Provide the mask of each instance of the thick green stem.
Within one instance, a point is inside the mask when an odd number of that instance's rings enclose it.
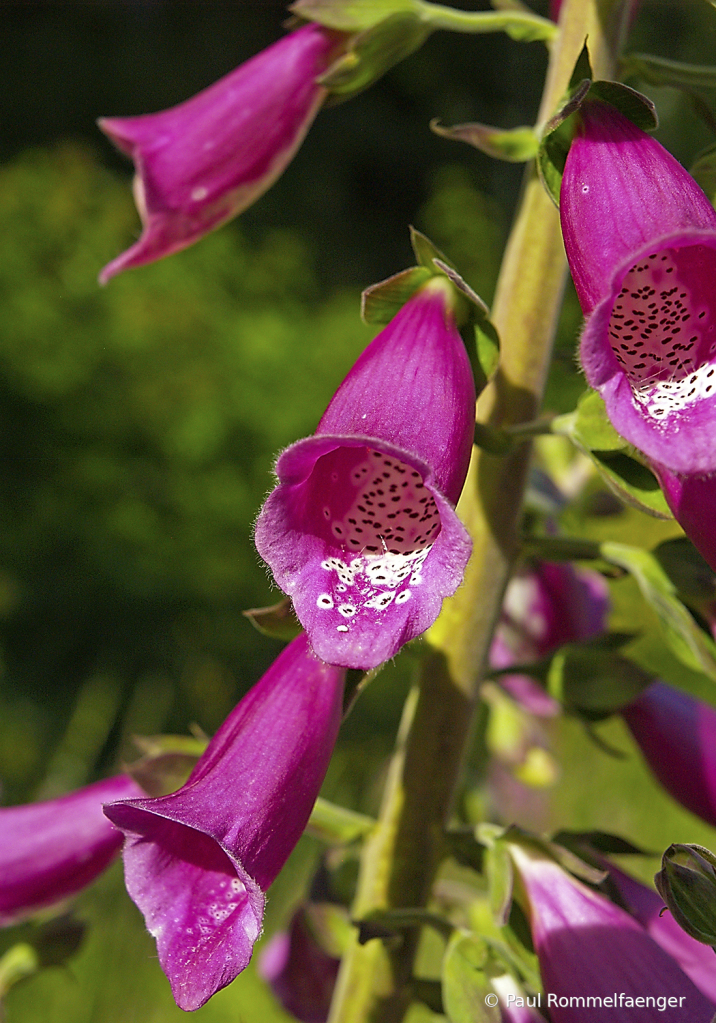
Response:
[[[518,550],[518,527],[531,449],[526,441],[504,458],[476,450],[459,510],[473,537],[474,550],[462,588],[443,606],[443,612],[428,636],[433,651],[421,663],[420,680],[408,699],[386,785],[378,824],[364,850],[354,913],[356,919],[371,910],[426,905],[443,849],[443,831],[450,812],[472,726],[479,685],[508,578]],[[527,174],[522,198],[504,258],[491,317],[503,340],[499,374],[478,402],[479,419],[505,429],[534,420],[540,407],[563,290],[565,263],[557,213],[532,168]],[[375,939],[360,947],[356,939],[343,960],[329,1023],[400,1023],[411,999],[410,980],[418,934],[410,932],[390,943]],[[546,121],[563,95],[585,39],[588,35],[592,65],[598,78],[613,73],[629,5],[627,0],[563,0],[559,37],[554,41],[539,118]]]

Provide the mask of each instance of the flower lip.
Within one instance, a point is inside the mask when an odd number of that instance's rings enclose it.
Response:
[[[716,471],[716,457],[711,420],[716,408],[716,303],[712,296],[712,283],[716,270],[716,232],[692,227],[650,240],[628,254],[615,269],[608,293],[598,302],[584,324],[580,355],[587,382],[602,394],[610,418],[618,432],[650,458],[677,473],[708,473]]]
[[[269,497],[257,524],[256,545],[263,558],[271,564],[277,583],[292,597],[297,615],[309,632],[318,657],[332,663],[371,669],[391,657],[401,645],[427,629],[437,615],[443,596],[453,592],[460,583],[471,542],[453,507],[435,485],[431,468],[413,454],[376,437],[318,435],[295,443],[281,455],[275,468],[281,484]],[[389,614],[390,628],[381,627]]]

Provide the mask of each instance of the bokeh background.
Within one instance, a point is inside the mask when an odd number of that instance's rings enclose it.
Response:
[[[523,171],[436,136],[427,129],[431,117],[448,124],[472,120],[508,127],[534,122],[547,59],[541,44],[517,44],[502,36],[462,37],[441,33],[358,98],[323,111],[293,163],[273,189],[239,219],[187,251],[97,287],[97,271],[138,235],[130,188],[131,168],[94,126],[97,116],[147,113],[182,101],[279,37],[286,10],[279,1],[122,0],[56,4],[28,1],[2,4],[0,128],[0,772],[4,804],[51,797],[108,773],[136,755],[131,736],[200,727],[209,734],[276,655],[279,645],[257,633],[241,612],[278,599],[250,541],[252,523],[271,482],[271,465],[278,449],[313,430],[325,404],[372,333],[358,318],[361,289],[411,264],[408,223],[428,234],[489,304]],[[483,764],[473,763],[465,812],[488,812],[547,827],[608,827],[658,852],[674,839],[714,844],[714,835],[654,788],[618,721],[601,730],[627,757],[618,761],[589,743],[577,722],[564,722],[550,734],[555,767],[540,779],[549,786],[485,793]],[[6,1003],[8,1023],[167,1023],[181,1019],[116,864],[78,903],[77,915],[89,925],[83,945],[69,966],[48,970],[12,989]],[[325,786],[326,796],[373,813],[411,670],[410,656],[387,668],[366,692],[347,721]],[[716,52],[716,12],[703,0],[642,0],[628,48],[708,65]],[[679,528],[616,508],[593,479],[564,519],[568,531],[654,544]],[[681,93],[633,82],[656,99],[662,123],[657,136],[687,165],[714,139],[713,129]],[[205,1022],[286,1020],[251,969],[196,1015]],[[568,290],[547,401],[550,411],[570,410],[583,386],[573,356],[580,319],[574,294]],[[614,627],[643,628],[642,656],[676,681],[685,670],[666,655],[655,624],[627,580],[614,585]],[[283,926],[313,867],[320,847],[307,837],[270,894],[266,934]],[[569,476],[568,454],[548,442],[542,461]],[[17,938],[6,931],[0,951]]]

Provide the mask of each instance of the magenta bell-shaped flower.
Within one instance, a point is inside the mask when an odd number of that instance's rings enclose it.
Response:
[[[169,978],[177,1005],[188,1011],[199,1007],[246,968],[261,930],[266,890],[273,882],[304,830],[327,769],[341,720],[344,672],[317,659],[302,633],[283,652],[226,719],[185,783],[176,793],[156,798],[135,799],[105,806],[105,814],[127,835],[123,854],[127,891],[143,913],[149,932],[156,938],[160,964]]]
[[[679,690],[660,682],[655,682],[621,712],[653,773],[666,790],[683,806],[710,824],[716,827],[716,709]]]
[[[604,631],[610,606],[608,585],[602,576],[593,571],[576,569],[568,563],[540,562],[517,571],[509,582],[489,656],[491,668],[503,668],[515,663],[528,663],[547,655],[566,643],[589,639]],[[560,706],[541,686],[528,676],[516,674],[500,676],[500,685],[530,712],[542,716],[559,714]]]
[[[132,158],[136,166],[135,199],[144,225],[140,240],[105,267],[99,277],[103,284],[122,270],[147,264],[189,246],[248,207],[274,183],[295,155],[328,92],[315,81],[327,67],[342,36],[311,23],[292,32],[189,100],[165,111],[129,118],[102,118],[98,124],[120,150]]]
[[[416,293],[364,351],[330,402],[314,436],[298,442],[282,453],[275,465],[279,486],[270,494],[257,520],[255,539],[258,552],[268,564],[278,585],[291,596],[296,613],[319,656],[328,662],[370,670],[395,654],[403,644],[424,632],[436,619],[443,599],[460,585],[471,548],[470,537],[453,510],[466,477],[474,430],[475,387],[469,360],[451,309],[452,286],[445,277],[434,277]]]
[[[678,474],[707,474],[716,471],[716,446],[713,441],[716,405],[716,212],[694,180],[662,146],[608,104],[590,99],[579,109],[577,131],[568,154],[561,187],[560,210],[566,253],[586,322],[581,343],[581,360],[588,383],[602,394],[610,419],[618,432],[655,462]]]
[[[261,950],[258,960],[258,972],[270,986],[274,994],[286,1011],[304,1023],[324,1023],[328,1018],[332,996],[341,960],[331,955],[320,945],[311,928],[309,915],[301,905],[291,919],[288,930],[274,935]]]
[[[97,782],[59,798],[25,805],[0,808],[0,926],[7,926],[38,910],[62,901],[76,894],[94,880],[120,852],[124,836],[102,813],[102,804],[107,801],[144,795],[142,790],[129,776],[118,776]]]
[[[652,462],[651,467],[658,479],[668,505],[672,513],[688,537],[708,564],[716,571],[716,475],[708,476],[680,476]]]
[[[673,1023],[710,1023],[716,1007],[694,984],[680,967],[631,915],[564,871],[555,861],[521,846],[511,846],[510,850],[529,903],[529,920],[545,991],[542,1001],[553,1023],[583,1023],[590,1018],[607,1020],[611,1023],[632,1023],[641,1014],[644,1019],[664,1018]]]
[[[711,947],[694,939],[681,928],[670,912],[664,910],[664,901],[659,894],[610,864],[605,864],[620,895],[630,912],[642,925],[656,942],[680,965],[682,969],[709,1000],[716,1004],[716,966],[714,953]]]

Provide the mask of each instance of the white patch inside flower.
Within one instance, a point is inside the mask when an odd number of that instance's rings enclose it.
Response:
[[[688,283],[680,278],[678,250],[665,249],[649,256],[631,268],[625,277],[610,318],[609,337],[612,349],[630,384],[634,399],[646,414],[660,421],[699,401],[716,396],[716,333],[711,310],[694,302]],[[713,263],[716,257],[703,247],[693,246],[693,250],[702,250],[704,260]]]
[[[393,457],[372,449],[365,449],[365,458],[344,472],[342,480],[336,470],[331,471],[328,498],[323,494],[322,517],[327,524],[329,537],[340,546],[343,556],[326,557],[320,565],[333,578],[316,600],[317,607],[350,620],[366,609],[379,613],[384,612],[394,604],[401,605],[412,599],[412,589],[423,584],[422,569],[441,527],[438,509],[434,499],[417,470]],[[341,495],[342,513],[333,512],[330,495],[334,486]],[[335,625],[338,632],[351,631],[345,621]]]

